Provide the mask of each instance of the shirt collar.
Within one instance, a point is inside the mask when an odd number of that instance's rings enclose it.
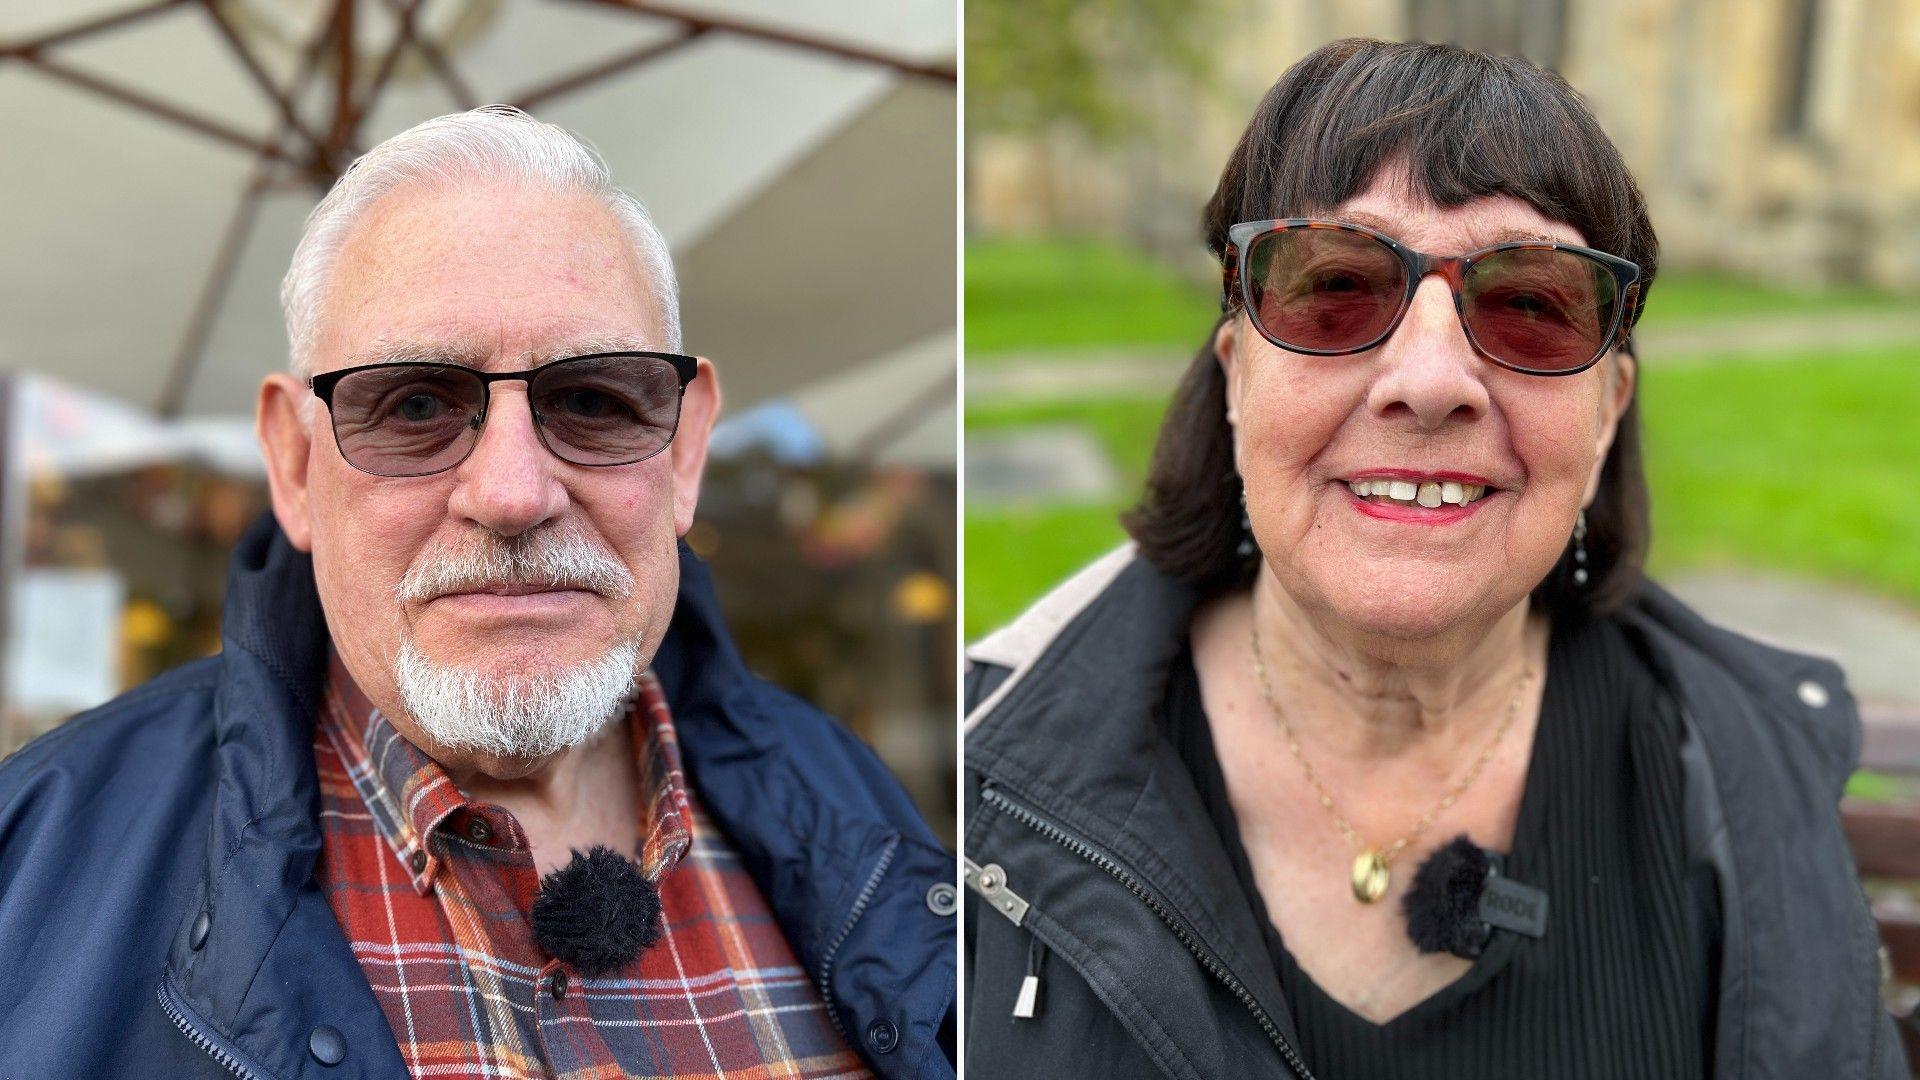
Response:
[[[497,822],[504,818],[508,828],[494,831],[503,847],[525,847],[525,836],[502,808],[468,800],[438,763],[400,734],[356,685],[337,652],[331,650],[319,721],[337,750],[378,831],[420,895],[428,893],[444,861],[443,848],[423,841],[450,820],[481,813]],[[635,677],[633,690],[622,701],[620,722],[629,724],[643,811],[639,864],[649,880],[657,884],[677,865],[691,843],[691,816],[675,726],[658,681],[650,671]]]

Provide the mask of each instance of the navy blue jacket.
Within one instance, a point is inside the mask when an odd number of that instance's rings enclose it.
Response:
[[[405,1077],[390,1027],[312,874],[322,844],[311,742],[328,641],[309,561],[265,515],[241,540],[232,559],[220,655],[182,666],[42,736],[0,764],[0,975],[0,1077]],[[949,1013],[955,997],[954,857],[943,851],[895,780],[867,747],[823,714],[750,675],[727,635],[706,567],[682,548],[679,604],[654,666],[675,714],[686,768],[704,804],[744,859],[848,1040],[888,1080],[952,1078]]]

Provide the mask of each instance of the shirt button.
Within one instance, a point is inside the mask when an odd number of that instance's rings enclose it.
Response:
[[[893,1024],[885,1020],[877,1020],[870,1025],[867,1032],[868,1044],[878,1053],[885,1054],[891,1052],[898,1045],[898,1032]]]
[[[484,844],[488,842],[492,835],[491,827],[485,819],[475,815],[469,819],[467,826],[467,836],[476,843]]]
[[[552,976],[550,981],[552,997],[556,1000],[563,1000],[568,990],[568,977],[565,970],[556,970]]]
[[[328,1025],[317,1026],[310,1034],[309,1041],[310,1052],[315,1059],[324,1065],[331,1066],[339,1064],[345,1057],[347,1048],[344,1038],[338,1030]]]
[[[1822,708],[1829,702],[1829,695],[1826,689],[1818,682],[1811,680],[1805,680],[1800,683],[1797,689],[1798,695],[1805,704],[1812,708]]]
[[[203,911],[198,914],[191,927],[189,943],[191,948],[196,951],[202,948],[209,934],[210,928],[210,913]]]
[[[416,874],[423,872],[428,862],[428,855],[424,850],[416,849],[409,861],[412,871]]]
[[[951,883],[939,882],[930,887],[926,895],[926,906],[937,916],[945,917],[953,915],[956,909],[956,889]]]

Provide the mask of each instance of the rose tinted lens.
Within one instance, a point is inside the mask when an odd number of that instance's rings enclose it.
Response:
[[[581,465],[611,465],[632,463],[657,453],[671,441],[678,421],[681,398],[679,377],[670,363],[657,357],[619,356],[576,360],[550,368],[535,380],[530,395],[549,449],[564,459]]]
[[[422,365],[381,368],[347,374],[334,387],[331,406],[336,441],[344,458],[357,469],[382,476],[413,476],[442,471],[463,459],[475,441],[483,394],[482,384],[470,373],[457,368]]]
[[[1354,350],[1367,346],[1384,333],[1393,320],[1405,294],[1405,270],[1396,253],[1367,235],[1340,230],[1293,227],[1269,233],[1256,240],[1248,251],[1247,263],[1253,318],[1267,337],[1288,348],[1327,352]]]
[[[1466,276],[1462,299],[1467,328],[1480,348],[1504,362],[1523,368],[1544,371],[1569,371],[1586,365],[1600,354],[1614,325],[1618,299],[1615,278],[1601,262],[1569,250],[1520,248],[1498,251],[1474,263]]]

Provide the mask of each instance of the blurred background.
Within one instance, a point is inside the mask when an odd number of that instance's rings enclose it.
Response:
[[[881,752],[952,845],[955,622],[956,14],[951,0],[8,0],[0,13],[0,553],[0,753],[171,665],[216,650],[228,548],[267,502],[251,429],[255,388],[287,355],[276,292],[308,210],[358,152],[425,118],[482,104],[508,101],[586,137],[661,224],[680,272],[686,348],[717,361],[728,397],[691,543],[713,565],[733,628],[752,667],[842,718]],[[743,249],[772,288],[737,289]]]
[[[1317,46],[1346,35],[1436,41],[1525,56],[1562,73],[1585,97],[1639,179],[1664,248],[1641,329],[1640,395],[1653,500],[1652,573],[1717,622],[1841,659],[1868,720],[1863,770],[1848,788],[1847,829],[1869,878],[1894,969],[1908,985],[1920,976],[1920,911],[1902,882],[1920,875],[1920,683],[1920,503],[1905,497],[1920,473],[1920,0],[1365,0],[1331,5],[1303,0],[966,0],[966,636],[970,641],[1002,624],[1071,571],[1124,539],[1115,514],[1136,499],[1167,395],[1217,319],[1219,270],[1199,241],[1200,211],[1258,99],[1286,68]],[[1911,1010],[1913,990],[1892,991],[1896,1009]]]

